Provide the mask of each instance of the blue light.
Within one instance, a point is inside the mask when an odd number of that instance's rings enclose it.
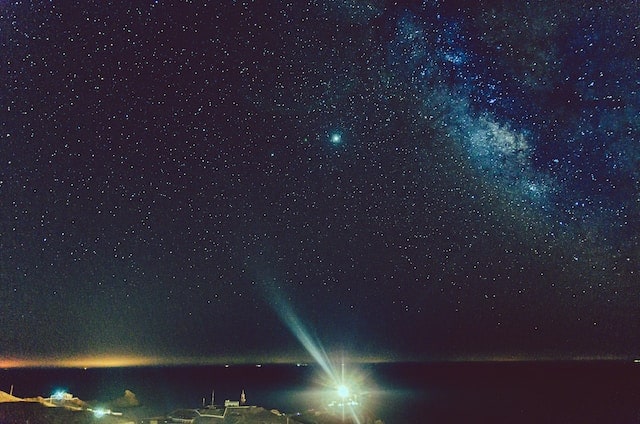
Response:
[[[57,390],[51,395],[51,399],[60,401],[64,399],[67,392],[64,390]]]
[[[338,396],[344,399],[345,398],[349,397],[350,393],[350,392],[347,386],[343,385],[340,385],[337,390],[338,394]]]
[[[307,351],[321,367],[326,377],[326,386],[331,388],[331,397],[339,396],[339,400],[329,403],[329,407],[340,408],[343,417],[346,411],[355,423],[361,423],[356,408],[359,404],[358,397],[359,389],[353,378],[345,378],[344,361],[338,371],[320,342],[312,336],[296,313],[293,307],[274,285],[266,283],[265,287],[270,298],[270,303],[278,314],[283,322],[291,331]]]
[[[272,305],[284,324],[288,327],[301,344],[320,366],[329,378],[336,383],[339,381],[338,376],[329,357],[319,341],[314,339],[299,318],[288,301],[272,286],[265,285],[271,300],[270,304]]]

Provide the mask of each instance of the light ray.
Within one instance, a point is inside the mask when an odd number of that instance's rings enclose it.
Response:
[[[318,340],[314,340],[305,326],[299,318],[288,301],[282,297],[280,293],[267,285],[267,287],[271,300],[270,304],[274,306],[275,311],[284,323],[307,351],[320,366],[327,375],[334,381],[338,381],[337,375],[334,367],[324,348]]]

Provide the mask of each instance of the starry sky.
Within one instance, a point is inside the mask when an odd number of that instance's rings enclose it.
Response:
[[[214,361],[291,360],[308,357],[294,326],[327,350],[378,360],[510,358],[627,358],[640,351],[640,76],[639,7],[633,0],[611,2],[322,0],[270,1],[0,1],[0,357],[28,359],[118,355],[163,358],[190,357]]]

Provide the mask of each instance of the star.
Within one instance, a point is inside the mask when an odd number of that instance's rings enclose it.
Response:
[[[330,135],[330,142],[335,145],[341,144],[342,142],[342,135],[339,133],[335,132]]]

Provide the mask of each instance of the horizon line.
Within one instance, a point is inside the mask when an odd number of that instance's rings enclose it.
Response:
[[[0,359],[0,369],[58,368],[89,369],[113,368],[156,367],[187,366],[200,366],[297,365],[312,366],[317,364],[312,358],[286,357],[245,357],[240,359],[236,356],[212,357],[121,355],[110,355],[101,354],[95,355],[72,356],[67,358],[54,357],[12,358]],[[640,363],[638,357],[618,355],[574,355],[560,356],[540,355],[470,356],[466,357],[462,356],[412,358],[382,357],[361,355],[363,356],[352,356],[347,362],[367,364],[437,363],[504,363],[547,362],[623,362]]]

